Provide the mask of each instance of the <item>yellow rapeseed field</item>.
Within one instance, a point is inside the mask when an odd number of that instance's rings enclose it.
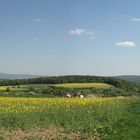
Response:
[[[110,87],[111,85],[104,83],[68,83],[64,84],[54,84],[52,85],[58,87],[71,88],[84,88],[97,87]]]
[[[125,110],[129,107],[129,105],[133,100],[126,98],[28,98],[4,97],[0,97],[0,129],[4,128],[7,129],[19,129],[19,128],[24,130],[28,129],[37,128],[47,128],[51,126],[61,127],[70,132],[79,132],[85,134],[89,134],[103,136],[110,134],[113,135],[119,133],[119,127],[123,127],[124,122],[122,121],[120,124],[120,120],[125,120],[126,114]],[[116,124],[121,126],[117,127],[116,128]]]
[[[7,114],[16,114],[30,112],[46,112],[49,108],[49,110],[54,109],[52,110],[57,112],[58,107],[60,110],[60,107],[63,111],[68,110],[66,111],[73,109],[78,108],[76,109],[84,108],[84,106],[89,106],[89,110],[93,105],[99,106],[97,107],[101,109],[98,111],[102,111],[103,104],[110,106],[111,104],[111,107],[115,106],[116,109],[118,105],[120,105],[121,104],[117,103],[121,101],[111,98],[94,98],[96,99],[90,98],[86,98],[82,99],[78,98],[41,98],[23,98],[5,97],[0,97],[0,115]],[[101,105],[101,108],[100,107]],[[87,111],[88,113],[88,110]]]
[[[0,86],[0,90],[6,90],[8,86]]]
[[[94,98],[96,99],[86,98],[82,99],[78,98],[70,98],[72,99],[64,98],[23,98],[5,97],[0,97],[0,114],[6,112],[13,112],[17,113],[19,112],[23,112],[28,111],[26,112],[32,111],[36,111],[37,109],[41,110],[56,106],[64,105],[64,106],[69,108],[71,106],[79,105],[81,106],[91,104],[100,104],[104,102],[108,102],[114,99],[110,98]]]

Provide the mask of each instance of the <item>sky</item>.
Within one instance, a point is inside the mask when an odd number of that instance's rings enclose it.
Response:
[[[0,0],[0,72],[5,73],[32,74],[52,76],[57,75],[91,75],[110,76],[119,75],[140,75],[140,66],[139,62],[140,58],[140,7],[139,9],[140,0]]]

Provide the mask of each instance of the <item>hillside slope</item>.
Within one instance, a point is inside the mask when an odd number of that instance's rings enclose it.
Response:
[[[130,76],[126,75],[127,76],[123,75],[125,76],[115,76],[118,78],[132,82],[139,83],[140,83],[140,76],[134,75],[128,75]]]

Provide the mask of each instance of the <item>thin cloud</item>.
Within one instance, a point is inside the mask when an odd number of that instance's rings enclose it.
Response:
[[[89,39],[90,40],[95,40],[95,34],[94,36],[95,33],[86,29],[82,28],[76,28],[74,29],[69,31],[69,34],[72,35],[77,36],[81,36],[81,35]]]
[[[133,48],[137,46],[136,45],[135,42],[129,41],[120,41],[122,42],[117,42],[115,43],[116,45],[117,46],[129,48]]]
[[[132,18],[131,21],[140,22],[140,18]]]
[[[38,19],[34,19],[34,22],[41,22],[41,19],[37,18]]]
[[[86,30],[81,28],[77,28],[73,30],[70,30],[69,33],[70,35],[74,35],[79,36],[85,33],[86,31]]]

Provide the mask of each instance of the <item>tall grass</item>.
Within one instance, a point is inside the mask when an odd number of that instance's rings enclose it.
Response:
[[[125,125],[127,113],[128,106],[134,101],[131,99],[103,98],[97,99],[77,99],[57,98],[59,99],[53,98],[48,99],[40,98],[12,98],[0,97],[0,128],[12,129],[16,129],[21,128],[21,129],[42,128],[46,128],[52,126],[62,127],[68,132],[79,132],[90,135],[98,135],[102,137],[112,136],[120,133],[120,129]]]

